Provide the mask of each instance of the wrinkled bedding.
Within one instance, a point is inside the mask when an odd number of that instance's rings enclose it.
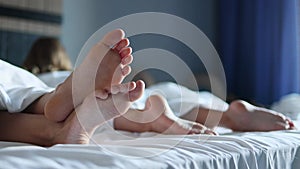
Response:
[[[254,169],[258,168],[263,169],[287,169],[291,168],[296,169],[300,168],[300,131],[293,130],[289,131],[257,132],[245,132],[241,133],[229,132],[225,132],[218,136],[196,135],[161,135],[154,133],[145,133],[141,134],[117,131],[103,132],[99,132],[95,134],[90,145],[57,145],[47,148],[22,143],[0,142],[0,168],[73,168],[174,168],[195,168],[210,169],[214,168],[231,169],[242,169],[247,168]]]

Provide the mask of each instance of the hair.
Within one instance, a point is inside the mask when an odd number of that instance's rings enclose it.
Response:
[[[47,37],[43,37],[38,39],[33,43],[33,44],[23,64],[23,67],[27,70],[35,74],[37,74],[56,71],[71,70],[72,70],[72,65],[70,59],[61,43],[60,42],[57,38]]]

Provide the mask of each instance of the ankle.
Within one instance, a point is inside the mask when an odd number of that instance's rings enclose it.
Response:
[[[228,108],[228,110],[224,112],[220,120],[219,125],[219,126],[228,128],[232,128],[232,124],[233,126],[231,119],[230,121],[229,113],[230,115],[229,110]]]
[[[42,141],[43,145],[41,146],[52,146],[58,143],[59,143],[56,138],[57,134],[58,133],[61,128],[62,130],[62,123],[52,123],[47,126],[44,131],[40,133],[40,137]]]

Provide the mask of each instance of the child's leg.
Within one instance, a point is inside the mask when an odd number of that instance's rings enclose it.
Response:
[[[158,95],[153,95],[148,98],[146,102],[146,106],[144,110],[140,110],[130,109],[127,113],[122,116],[118,117],[114,119],[114,128],[118,130],[122,130],[136,132],[146,132],[148,131],[161,133],[166,134],[197,134],[202,133],[214,135],[215,133],[213,131],[198,123],[181,119],[176,117],[168,105],[167,101],[162,97]]]
[[[130,47],[128,47],[129,43],[128,39],[124,39],[124,32],[120,30],[115,30],[108,33],[98,44],[93,47],[80,66],[76,68],[74,72],[67,78],[65,82],[60,85],[55,91],[45,106],[44,112],[47,118],[54,121],[63,121],[71,112],[75,107],[82,103],[83,99],[89,94],[96,90],[103,94],[102,97],[106,98],[107,93],[110,89],[111,85],[119,84],[123,80],[124,76],[128,75],[130,71],[130,67],[128,65],[132,60],[131,52],[132,52]],[[112,49],[109,47],[114,45],[116,46]]]
[[[42,146],[49,146],[53,145],[53,139],[58,129],[62,127],[62,123],[53,122],[47,119],[44,115],[38,114],[16,113],[0,112],[0,140],[3,141],[24,142],[25,143],[36,144]]]

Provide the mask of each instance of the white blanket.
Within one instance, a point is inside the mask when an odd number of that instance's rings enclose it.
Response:
[[[4,61],[0,60],[0,70],[1,74],[0,81],[0,110],[7,110],[10,112],[19,112],[23,110],[35,100],[45,93],[54,90],[49,87],[32,74],[20,68],[14,66]]]

